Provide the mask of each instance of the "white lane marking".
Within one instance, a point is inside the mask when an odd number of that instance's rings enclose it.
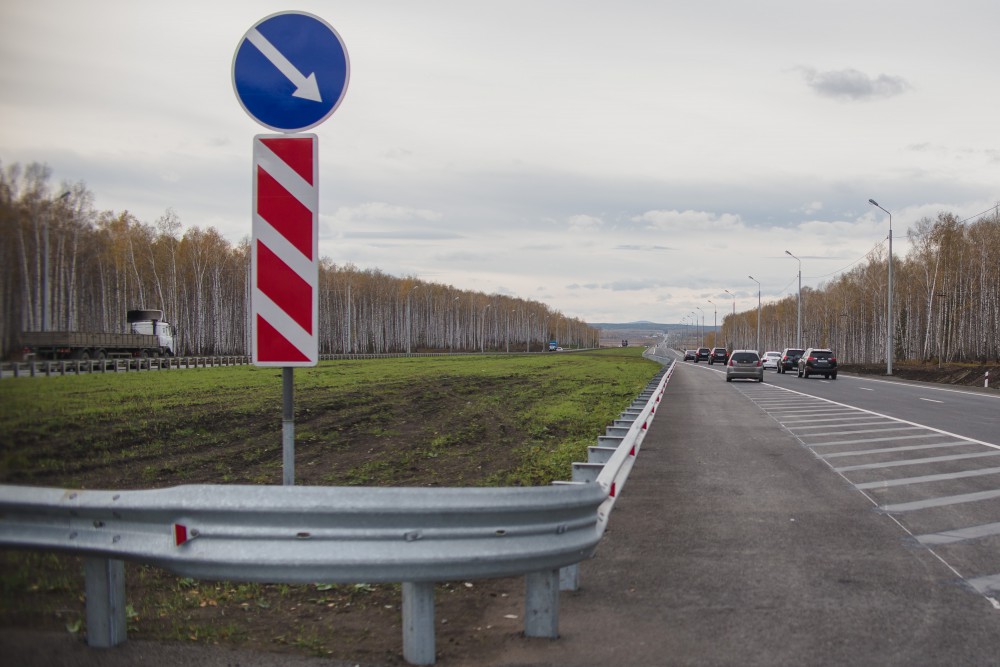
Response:
[[[941,507],[993,499],[1000,497],[1000,489],[986,491],[925,499],[923,500],[882,506],[881,509],[887,512],[905,512],[919,510],[934,507]]]
[[[874,469],[926,464],[967,459],[978,458],[989,456],[1000,455],[1000,451],[991,451],[968,454],[923,458],[877,463],[864,464],[835,468],[834,470],[841,473],[855,470]]]
[[[911,445],[900,447],[863,450],[825,454],[818,454],[825,459],[851,456],[890,453],[905,451],[916,451],[930,449],[963,446],[971,444],[964,441],[952,442],[918,445]]]
[[[1000,535],[1000,523],[990,523],[961,529],[957,529],[922,535],[915,537],[921,544],[930,545],[936,545],[947,544],[989,536]]]
[[[880,417],[900,423],[907,424],[957,438],[963,439],[995,449],[1000,450],[1000,445],[966,437],[940,429],[905,420],[862,408],[855,407],[825,398],[810,395],[783,387],[774,387],[777,389],[797,395],[855,410],[875,416]]]
[[[862,387],[858,388],[865,391],[874,391],[874,389],[870,388]]]
[[[793,421],[784,421],[778,420],[785,426],[802,423],[806,424],[830,422],[847,422],[849,423],[844,425],[850,425],[854,420],[860,418],[856,415],[842,417],[838,416],[813,418]],[[873,422],[877,424],[882,422]]]
[[[920,435],[907,435],[893,436],[881,438],[869,438],[853,440],[846,440],[808,444],[807,446],[811,448],[831,446],[832,445],[846,445],[861,444],[877,442],[899,440],[909,440],[925,438],[936,438],[941,436],[935,433]]]
[[[974,579],[968,579],[932,547],[928,546],[928,552],[957,577],[970,583],[994,609],[1000,611],[1000,600],[989,594],[995,591],[1000,591],[1000,575],[996,575]],[[922,425],[861,408],[848,405],[827,399],[805,394],[788,388],[768,384],[766,388],[770,394],[778,390],[808,399],[816,400],[853,409],[901,423],[905,423],[920,427],[936,433],[963,439],[995,449],[1000,450],[1000,445],[986,442],[965,437],[939,429]],[[895,516],[889,514],[885,515],[891,520],[906,534],[915,537],[914,533]],[[859,489],[863,496],[875,507],[879,506],[878,501],[867,493]],[[840,469],[830,467],[849,484],[853,484]],[[801,442],[801,436],[794,436]],[[861,388],[870,391],[874,390],[867,388]]]
[[[834,435],[856,434],[867,433],[878,433],[908,430],[922,430],[924,427],[914,426],[903,426],[897,427],[872,429],[850,430],[841,430],[822,433],[802,434],[801,437],[822,437]],[[808,427],[794,427],[798,430],[802,430]],[[864,425],[862,424],[851,424],[851,426]],[[878,424],[878,421],[873,424]],[[962,437],[960,436],[952,436],[955,437]]]
[[[1000,467],[978,469],[949,473],[945,473],[889,480],[882,480],[873,482],[854,484],[859,489],[886,488],[890,487],[941,481],[948,481],[956,479],[996,474],[1000,474]]]
[[[922,397],[919,397],[919,400],[935,403],[943,404],[945,402],[944,401],[933,399],[926,398]]]

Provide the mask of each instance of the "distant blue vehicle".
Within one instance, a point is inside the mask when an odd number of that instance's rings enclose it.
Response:
[[[558,341],[556,340],[550,340],[548,344],[548,350],[551,351],[557,351],[559,346],[558,345]]]

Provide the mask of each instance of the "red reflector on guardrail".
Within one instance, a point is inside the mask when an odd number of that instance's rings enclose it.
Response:
[[[610,497],[615,497],[616,493],[616,483],[612,481],[610,489],[610,494],[609,492]]]
[[[181,524],[174,524],[174,529],[175,545],[180,546],[188,541],[188,534],[187,527]]]
[[[635,446],[633,445],[630,451],[630,456],[636,456]]]
[[[644,422],[642,426],[642,430],[646,430],[648,422]]]

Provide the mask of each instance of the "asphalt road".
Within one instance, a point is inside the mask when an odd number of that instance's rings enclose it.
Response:
[[[1000,446],[876,411],[865,385],[842,374],[834,383],[768,374],[766,383],[725,382],[715,367],[680,363],[667,389],[595,558],[581,565],[581,590],[560,595],[560,639],[546,640],[509,635],[469,661],[439,660],[441,667],[493,666],[826,665],[997,665],[1000,654],[1000,605],[996,603],[1000,557]],[[93,662],[94,654],[76,643],[66,661],[55,643],[45,644],[45,664],[89,665],[274,664],[274,656],[237,654],[222,650],[131,642]],[[860,395],[864,410],[846,404],[852,390]],[[114,662],[130,652],[142,660]]]
[[[560,640],[548,642],[509,641],[506,655],[484,656],[483,665],[997,665],[1000,654],[1000,611],[979,577],[1000,572],[1000,543],[995,535],[973,537],[945,546],[924,544],[917,537],[1000,520],[1000,502],[993,499],[889,511],[907,498],[945,498],[956,494],[955,485],[974,484],[983,491],[1000,486],[1000,475],[949,476],[960,471],[977,472],[1000,464],[1000,457],[991,456],[899,465],[880,465],[942,456],[942,451],[991,454],[992,448],[971,442],[950,447],[864,454],[865,450],[904,448],[953,440],[949,436],[866,442],[867,438],[941,435],[780,388],[783,383],[724,382],[724,377],[702,365],[681,364],[674,374],[595,559],[581,566],[582,590],[561,596]],[[790,387],[809,386],[811,391],[858,390],[859,384],[843,376],[827,385],[784,375]],[[941,479],[887,486],[908,477],[944,475]],[[840,472],[838,468],[876,466]]]
[[[768,369],[765,373],[765,382],[788,389],[898,418],[915,422],[1000,446],[1000,394],[995,389],[1000,378],[994,378],[994,388],[987,390],[981,388],[948,386],[921,382],[910,382],[896,378],[861,376],[840,373],[837,380],[829,380],[822,377],[799,378],[791,371],[781,374]],[[726,367],[714,364],[684,362],[701,370],[723,375]]]

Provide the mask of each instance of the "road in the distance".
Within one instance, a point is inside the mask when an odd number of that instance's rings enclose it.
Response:
[[[949,387],[927,383],[903,381],[892,378],[871,378],[840,373],[837,380],[827,380],[821,377],[799,378],[792,372],[780,374],[768,369],[765,373],[765,382],[788,389],[937,429],[994,445],[1000,446],[1000,395],[973,388]],[[696,367],[725,376],[725,366],[700,363]],[[695,366],[691,361],[685,364]]]

